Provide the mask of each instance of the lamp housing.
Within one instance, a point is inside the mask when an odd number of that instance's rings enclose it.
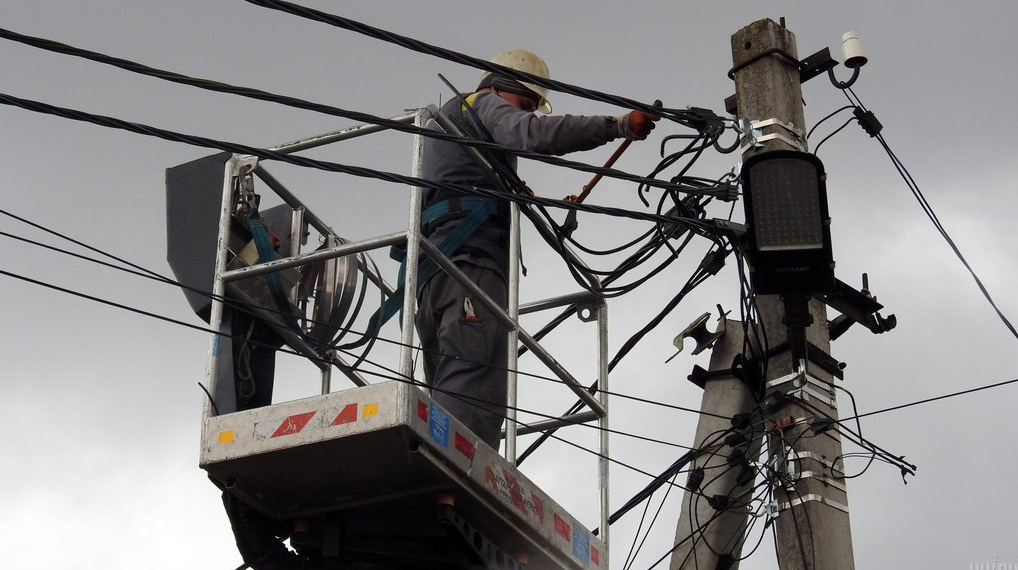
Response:
[[[751,283],[756,294],[809,294],[830,291],[835,286],[834,265],[831,243],[830,224],[823,162],[812,153],[790,150],[777,150],[754,155],[745,160],[742,169],[742,177]]]

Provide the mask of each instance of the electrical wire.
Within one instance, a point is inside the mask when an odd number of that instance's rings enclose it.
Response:
[[[396,183],[439,190],[450,190],[459,193],[512,200],[520,204],[523,212],[531,212],[525,205],[547,206],[603,213],[668,224],[680,224],[690,229],[705,229],[708,236],[713,230],[713,225],[702,220],[636,212],[586,204],[570,203],[477,188],[435,183],[424,179],[370,169],[310,159],[244,145],[178,133],[110,117],[97,115],[0,94],[0,103],[21,107],[33,111],[125,130],[178,142],[213,148],[275,160],[279,160],[301,166],[311,167],[363,177],[374,178]],[[567,260],[567,265],[579,284],[593,293],[603,295],[601,291],[592,289]],[[670,261],[666,261],[651,274],[661,270]],[[641,283],[646,279],[634,283],[630,288]],[[617,290],[609,294],[620,294]]]
[[[445,184],[410,176],[367,168],[314,159],[236,143],[181,133],[107,116],[93,114],[21,98],[6,94],[0,94],[0,104],[18,107],[31,111],[154,137],[170,141],[284,162],[294,165],[341,173],[364,178],[371,178],[408,186],[413,186],[512,201],[522,204],[529,204],[610,215],[638,220],[669,224],[682,224],[713,231],[713,225],[705,221],[666,216],[616,208],[505,193],[482,188]]]
[[[156,69],[122,59],[84,50],[49,40],[22,35],[6,30],[0,30],[0,36],[48,50],[89,59],[119,67],[123,69],[193,86],[287,104],[293,106],[376,123],[385,123],[387,127],[410,131],[427,136],[436,136],[435,131],[410,127],[394,121],[386,121],[379,118],[363,114],[358,114],[293,98],[279,96],[248,88],[236,87],[218,82],[193,78],[172,72]],[[5,102],[34,110],[72,118],[83,117],[69,117],[66,113],[61,115],[53,107],[42,104],[29,105],[23,100],[16,102],[12,98]],[[671,261],[667,260],[655,270],[628,288],[620,289],[618,295],[644,282],[664,268]],[[106,121],[97,121],[92,115],[91,122],[124,129],[125,124],[110,124],[118,121],[111,118],[102,118]],[[376,173],[375,176],[395,182],[391,173]],[[223,150],[241,150],[253,155],[250,148],[227,148]],[[156,129],[145,127],[146,132],[141,134],[156,134]],[[174,139],[166,136],[169,132],[163,131],[156,136]],[[643,179],[641,185],[656,184]],[[583,279],[576,275],[577,282],[583,283]],[[346,174],[354,174],[352,170],[346,169]],[[500,147],[500,153],[508,150]],[[214,147],[223,149],[223,144]],[[185,141],[194,144],[195,140]],[[705,143],[700,149],[705,148]]]
[[[687,148],[687,152],[691,152],[695,153],[692,160],[696,161],[695,160],[703,150],[711,145],[716,145],[718,140],[714,140],[709,142],[705,142],[699,147],[694,147],[695,142],[690,144]],[[37,281],[27,279],[17,275],[4,271],[0,271],[0,273],[8,276],[27,280],[33,283],[38,284],[45,286],[49,286]],[[260,2],[253,0],[248,0],[249,2],[261,5],[268,5],[272,4],[279,5],[289,4],[290,3],[264,1]],[[812,542],[813,538],[812,533],[812,526],[808,518],[808,513],[806,513],[807,519],[807,526],[810,531],[810,537],[811,547],[812,547]],[[717,514],[708,521],[698,528],[702,529],[706,528],[717,516]],[[800,541],[800,548],[803,560],[805,561],[806,557],[804,546]],[[648,279],[659,271],[664,268],[665,265],[661,265],[655,272],[650,275],[646,276],[643,280]],[[751,305],[747,305],[748,313],[752,315],[755,311],[755,308]],[[132,309],[123,305],[118,304],[114,303],[109,303],[114,306],[125,309],[132,310]],[[135,311],[147,316],[153,316],[157,318],[161,318],[160,316],[145,312]],[[61,291],[70,293],[75,294],[74,292],[61,288],[55,288]],[[670,490],[671,486],[678,486],[674,484],[674,474],[673,476],[673,481],[668,484],[671,485],[667,488]],[[583,448],[572,443],[567,441],[561,440],[566,443],[583,449]],[[186,324],[179,321],[171,320],[168,321],[178,324]],[[814,558],[814,567],[815,565],[815,549],[810,549],[813,554]],[[661,247],[668,244],[667,240],[661,244],[657,247]],[[630,563],[628,558],[627,561],[627,569],[631,565],[631,561]],[[629,467],[639,472],[649,475],[648,473],[645,473],[637,469]],[[89,298],[93,300],[97,300],[102,301],[97,298],[87,297],[84,298]],[[609,458],[603,457],[603,459],[610,461],[614,461]],[[673,250],[673,258],[678,252]],[[800,531],[799,533],[797,533],[801,540],[802,535]],[[643,541],[646,541],[647,535],[644,535]],[[796,522],[797,527],[798,525],[797,521],[793,517],[793,522]],[[839,131],[834,131],[836,132],[831,135],[827,137],[829,138]],[[247,152],[244,154],[257,154],[255,153]],[[206,331],[215,334],[217,334],[213,331]],[[766,344],[763,352],[766,353]],[[595,452],[590,452],[596,455],[600,455]],[[355,174],[352,172],[347,172],[347,174]],[[642,258],[634,258],[642,261]],[[643,543],[642,541],[639,546],[642,547]],[[664,499],[662,499],[662,506],[664,503]],[[636,551],[637,554],[639,552],[639,548]],[[820,144],[822,145],[826,138]],[[660,443],[668,443],[666,442],[657,442]],[[691,233],[689,237],[693,237]],[[618,251],[614,251],[611,253],[615,253]],[[644,281],[640,281],[637,283],[641,283]],[[747,297],[751,298],[751,294]],[[653,522],[652,520],[651,526],[653,526]],[[997,314],[1000,314],[999,309]],[[614,462],[618,464],[619,462],[616,461]],[[984,294],[986,294],[985,289],[984,290]],[[856,418],[860,417],[858,414]],[[658,511],[660,513],[660,506]],[[657,517],[655,514],[655,521]],[[648,527],[648,534],[650,530]],[[418,181],[413,182],[416,184]],[[628,434],[621,434],[624,435],[630,435]],[[660,231],[660,225],[659,227],[659,233]],[[687,241],[684,243],[688,243],[688,239]],[[966,262],[966,268],[968,265]],[[973,278],[975,275],[973,272]],[[976,279],[978,283],[978,278],[976,278]],[[992,300],[990,300],[990,301],[992,305]],[[196,326],[191,328],[197,328]],[[747,335],[747,339],[748,337],[751,335]],[[880,413],[878,412],[872,412],[875,413]],[[272,7],[271,5],[267,7]],[[31,110],[36,110],[35,108]],[[819,147],[821,145],[818,145],[818,149]],[[405,181],[401,183],[406,183]],[[7,233],[3,235],[8,235]],[[997,307],[994,305],[995,309]],[[164,318],[163,320],[168,320]],[[663,558],[658,561],[663,560]],[[964,262],[964,259],[961,260]],[[981,289],[982,287],[980,282]],[[1003,315],[1000,316],[1003,318]],[[710,545],[707,546],[710,548]],[[659,224],[662,222],[658,222]],[[766,338],[765,336],[764,334],[764,338]],[[667,499],[667,492],[666,497]],[[953,242],[952,245],[953,248]],[[670,222],[673,223],[675,222]],[[637,242],[632,242],[635,243]],[[971,273],[971,268],[970,271]],[[1012,331],[1013,333],[1013,328]],[[860,430],[861,432],[861,427]],[[560,438],[555,438],[558,439]],[[648,505],[649,507],[649,502]]]
[[[784,511],[790,518],[793,526],[800,557],[799,560],[803,566],[804,570],[811,568],[817,570],[816,559],[816,553],[813,532],[813,526],[809,516],[808,508],[796,509],[790,507]],[[781,489],[787,495],[795,495],[802,505],[803,497],[788,474],[784,472],[772,471],[770,478],[776,488]],[[772,432],[772,436],[778,438],[779,442],[776,446],[784,456],[786,450],[791,449],[797,462],[802,460],[793,446],[794,442],[788,442],[782,432]],[[811,555],[808,559],[802,532],[799,523],[799,513],[805,517],[805,525],[809,533],[810,551]],[[807,560],[812,560],[812,565],[807,565]]]
[[[577,448],[591,453],[594,453],[600,456],[597,452],[593,452],[582,447],[572,443],[564,441],[564,442]],[[636,468],[621,462],[616,461],[608,459],[624,466],[636,470],[642,472],[642,471]],[[133,308],[117,303],[108,303],[121,308],[125,308],[130,310]],[[59,290],[73,294],[77,294],[73,292],[62,288],[53,287]],[[13,277],[20,278],[22,277],[14,275],[7,272],[0,272],[1,273]],[[142,311],[143,315],[153,316],[159,319],[159,316],[155,316],[145,311]],[[46,284],[33,280],[28,280],[31,282],[42,285],[46,286]],[[86,296],[86,298],[93,298],[93,300],[98,300],[102,301],[102,299]],[[170,322],[174,322],[178,324],[187,325],[183,323],[172,321],[174,320],[169,320]],[[206,329],[205,332],[214,333],[213,331]],[[669,486],[675,486],[673,481]],[[411,380],[410,382],[419,385],[419,383],[416,383]],[[518,422],[524,425],[527,425],[523,422]],[[395,378],[392,380],[401,380]],[[195,326],[190,328],[196,328]],[[644,472],[643,472],[645,474],[649,474]]]
[[[718,511],[727,511],[733,509],[747,508],[756,500],[752,490],[767,484],[762,482],[746,492],[735,494],[740,485],[737,479],[730,488],[720,488],[721,493],[714,494],[708,501],[709,506]],[[719,480],[727,476],[737,468],[747,468],[751,465],[743,453],[744,462],[732,461],[731,454],[718,466],[723,469],[720,473],[716,473],[712,479],[704,482],[700,488],[704,489],[720,485]],[[727,553],[728,548],[712,545],[704,535],[700,541],[711,553],[720,558]],[[689,509],[691,527],[699,522],[700,505],[694,503]],[[763,436],[755,427],[748,439],[755,440]],[[730,534],[726,544],[730,546],[731,542],[741,535],[741,531]],[[749,499],[744,504],[736,499],[740,497],[749,495]],[[732,447],[733,453],[742,452],[736,447]],[[709,463],[713,458],[704,459],[704,463]],[[718,448],[712,455],[717,457]]]
[[[854,117],[847,120],[839,127],[832,132],[819,142],[813,150],[813,154],[819,155],[819,150],[824,143],[836,135],[844,129],[854,121],[857,121]]]
[[[898,468],[904,480],[906,475],[915,475],[916,466],[904,461],[904,456],[895,456],[865,438],[859,433],[855,432],[845,425],[844,421],[836,419],[808,401],[796,398],[797,404],[821,417],[828,419],[840,427],[839,435],[865,449],[872,451],[875,457]],[[839,478],[844,477],[844,472],[840,475],[834,474],[833,467],[830,468],[833,475]],[[837,458],[832,461],[832,466],[834,462]]]
[[[856,432],[861,439],[862,437],[862,425],[858,415],[858,410],[856,400],[853,393],[839,384],[833,384],[834,387],[842,391],[848,395],[850,399],[856,425]],[[870,450],[869,459],[865,466],[860,470],[858,474],[850,476],[843,474],[843,478],[848,479],[858,477],[865,473],[876,459],[877,455],[875,450]],[[844,459],[849,454],[842,454],[841,457],[844,465]],[[830,463],[835,464],[839,458],[836,458]]]
[[[669,557],[686,542],[692,540],[697,536],[701,536],[704,529],[723,514],[723,511],[718,511],[713,514],[709,520],[704,523],[699,527],[691,532],[689,536],[681,540],[676,541],[674,545],[648,567],[647,570],[655,570],[659,564]],[[690,553],[696,550],[691,548]]]
[[[724,127],[722,119],[711,111],[704,109],[674,109],[643,103],[635,100],[609,94],[534,75],[433,45],[333,14],[280,0],[244,0],[252,4],[283,12],[357,33],[411,50],[482,70],[503,75],[514,80],[531,83],[551,90],[570,94],[579,97],[599,101],[627,109],[636,109],[704,132],[720,134]]]
[[[32,284],[141,315],[206,333],[252,343],[281,352],[331,364],[329,359],[317,359],[302,353],[247,339],[245,336],[228,334],[205,327],[196,325],[110,300],[73,290],[4,270],[0,270],[0,274]],[[588,424],[577,424],[596,430],[663,445],[688,449],[686,446],[635,434]],[[391,374],[390,376],[383,376],[379,373],[365,372],[384,379],[407,382],[420,387],[439,390],[451,395],[456,395],[451,392],[437,389],[415,380],[403,377],[396,371],[368,360],[367,363],[377,367]],[[516,411],[533,415],[547,419],[558,419],[557,417],[522,408],[511,408]],[[460,395],[465,400],[475,400],[474,404],[496,404],[496,403]],[[526,427],[531,427],[523,422],[517,422]]]
[[[1,236],[109,268],[176,287],[185,292],[193,293],[213,301],[223,302],[230,309],[256,319],[262,318],[247,303],[225,296],[217,296],[208,291],[187,285],[127,260],[97,248],[2,209],[0,209],[0,214],[5,215],[49,234],[116,261],[125,266],[120,266],[20,236],[0,231]],[[303,341],[317,349],[323,348],[319,340],[301,331],[290,330]],[[370,348],[369,344],[351,367],[355,368],[363,359]],[[262,310],[277,315],[284,315],[282,311],[275,308],[263,307]],[[305,323],[309,325],[325,325],[310,319],[304,318]],[[330,360],[316,357],[311,359],[324,363]],[[293,350],[292,354],[310,356]],[[243,336],[236,339],[247,342]],[[263,344],[262,349],[270,346]],[[277,347],[271,347],[274,351]]]
[[[609,373],[627,353],[647,334],[661,322],[690,291],[705,280],[708,275],[716,274],[720,269],[728,250],[724,246],[718,237],[714,239],[719,250],[712,250],[707,254],[694,275],[666,307],[643,328],[627,340],[609,364]],[[539,438],[526,449],[518,458],[518,464],[522,462],[544,442],[544,438]],[[675,162],[671,158],[667,158],[652,172],[651,176],[656,176],[669,164]],[[621,274],[613,274],[605,278],[602,282],[602,287],[608,283],[618,278]],[[567,414],[576,413],[582,406],[582,400],[567,411]],[[621,265],[620,268],[641,256],[639,252]],[[655,243],[649,243],[644,246],[644,251],[655,247]],[[591,393],[595,393],[597,386],[596,382],[590,387]],[[712,251],[718,251],[720,255],[720,260],[713,256]],[[671,211],[677,212],[680,202],[676,199],[676,209]],[[688,212],[691,206],[685,206]],[[684,168],[680,175],[685,173]],[[691,196],[692,201],[697,199]],[[674,255],[679,254],[673,250]],[[662,154],[664,148],[662,143]]]
[[[980,278],[973,269],[943,225],[912,175],[890,147],[882,133],[877,132],[870,135],[879,143],[931,222],[973,279],[983,296],[994,310],[1001,321],[1014,337],[1018,340],[1018,332],[1007,317],[1003,313],[994,300]],[[860,99],[851,88],[847,88],[843,91],[851,104],[865,112],[869,112]]]
[[[665,491],[665,495],[661,500],[642,539],[636,547],[635,550],[631,549],[624,566],[624,570],[629,570],[635,562],[635,557],[638,556],[649,537],[650,533],[658,519],[672,489],[675,486],[674,479],[679,474],[676,474]],[[645,506],[649,507],[650,503],[648,500]],[[643,520],[641,517],[641,527]],[[645,508],[644,515],[647,513]]]
[[[387,118],[313,102],[293,97],[276,94],[253,88],[233,85],[213,80],[189,76],[175,72],[151,67],[140,63],[68,45],[48,39],[24,35],[13,31],[0,28],[0,38],[6,39],[45,50],[114,66],[127,71],[197,88],[280,104],[287,106],[383,127],[392,130],[499,152],[562,167],[656,187],[673,188],[671,183],[631,174],[614,169],[591,165],[534,152],[506,147],[497,143],[457,136],[438,130],[421,127]]]
[[[668,237],[660,231],[635,253],[613,270],[598,270],[585,266],[581,269],[576,267],[576,263],[566,249],[566,242],[576,243],[566,229],[555,222],[545,208],[538,204],[529,204],[520,208],[521,213],[533,221],[541,236],[562,258],[576,283],[599,297],[607,298],[628,293],[657,274],[677,257],[677,251],[672,247],[673,255],[667,258],[656,268],[629,283],[611,287],[607,285],[643,263],[668,241]],[[514,167],[507,163],[504,156],[479,149],[486,169],[492,169],[496,181],[504,193],[530,193],[525,184],[519,177]],[[473,124],[472,128],[448,121],[442,123],[446,129],[459,136],[468,135],[490,141],[494,140],[491,134],[470,105],[465,105]],[[442,77],[456,97],[462,97],[458,89]],[[709,230],[698,232],[715,240]],[[599,285],[593,284],[593,277],[603,277]],[[687,226],[691,232],[698,230],[697,226]],[[570,212],[571,217],[576,212]]]
[[[695,150],[696,154],[694,156],[693,160],[698,157],[702,150],[706,148],[711,144],[716,145],[716,139],[713,141],[708,141],[703,143],[699,148]],[[52,107],[50,110],[46,110],[40,111],[40,109],[43,109],[42,104],[36,104],[34,108],[29,109],[42,112],[49,112],[52,114],[57,114],[51,112]],[[250,148],[241,148],[240,150],[245,154],[253,154],[259,157],[259,153],[253,152],[243,152],[251,150]],[[267,2],[251,2],[253,3],[257,3],[262,5],[273,4],[279,5],[283,4],[287,4],[289,3]],[[648,279],[659,271],[665,267],[662,264],[655,272],[648,276],[643,280]],[[9,105],[14,99],[12,98],[8,98],[4,101],[1,101]],[[130,309],[128,307],[117,304],[113,305],[122,308]],[[4,274],[10,276],[19,277],[9,273],[4,271]],[[628,106],[636,108],[639,106],[637,105],[627,104]],[[349,174],[361,175],[351,171],[345,173]],[[232,150],[237,153],[237,149],[222,149],[225,150]],[[673,250],[673,256],[677,255],[677,251]],[[69,290],[57,289],[66,292],[70,292]],[[664,245],[668,245],[669,248],[670,246],[665,240]],[[26,108],[30,108],[23,105],[18,105]],[[158,319],[158,316],[149,314],[147,315],[152,316],[156,316]],[[262,156],[264,158],[274,158],[270,157]],[[152,134],[151,132],[149,133],[140,133],[143,134]],[[669,221],[669,223],[674,223],[674,221]],[[603,458],[609,461],[611,460],[607,458]],[[17,100],[22,102],[25,100]],[[418,181],[414,181],[415,185]],[[222,148],[220,147],[212,147],[215,148]],[[148,314],[143,312],[142,312],[142,314]],[[110,125],[103,125],[106,126],[112,126]],[[72,116],[67,118],[73,118]],[[122,128],[121,126],[116,128]],[[150,129],[152,128],[146,127],[144,127]],[[98,300],[97,298],[92,300]],[[382,173],[385,174],[390,174],[388,173]],[[681,120],[677,122],[682,122]],[[101,124],[100,122],[96,124]],[[167,132],[166,130],[162,132]],[[405,181],[401,183],[406,183]],[[688,243],[688,239],[687,241],[686,243]],[[640,281],[641,283],[644,281]],[[132,129],[127,129],[130,130]],[[210,139],[205,139],[208,140]],[[188,141],[183,141],[186,142]],[[692,147],[692,142],[691,145]],[[660,234],[660,229],[659,232]],[[36,282],[39,283],[41,282]],[[570,442],[565,442],[568,443]]]
[[[844,111],[854,109],[855,105],[853,104],[844,106],[832,112],[814,124],[814,125],[810,130],[807,135],[807,140],[811,139],[814,131],[825,122],[830,119]]]
[[[190,291],[213,300],[225,302],[235,309],[248,312],[247,306],[228,297],[218,297],[206,291],[191,287],[118,257],[93,247],[1,209],[0,214],[7,215],[95,252],[109,257],[137,269],[133,270],[23,237],[0,231],[0,236],[16,240],[106,267]],[[711,413],[612,391],[603,391],[606,395],[673,410],[722,417]],[[506,368],[505,372],[511,372],[541,380],[560,383],[558,379],[520,370],[513,370]],[[397,346],[408,346],[401,342],[381,337],[378,340]],[[303,353],[278,349],[293,355],[307,356]],[[200,329],[211,334],[217,334],[210,329]],[[307,319],[308,324],[316,324],[313,320]],[[240,335],[236,339],[244,339]],[[668,445],[676,445],[664,441]],[[330,360],[322,359],[323,363]],[[271,309],[265,309],[274,312],[278,312]]]
[[[646,325],[627,340],[608,364],[609,374],[627,354],[638,344],[641,339],[658,325],[678,304],[688,294],[697,286],[705,281],[706,277],[700,278],[694,273],[686,284],[666,306],[663,310]],[[547,438],[544,434],[554,433],[554,430],[548,430],[517,457],[517,464],[521,464],[526,458],[537,450]],[[582,401],[578,401],[567,411],[565,415],[576,413],[583,405]],[[590,388],[591,394],[596,393],[598,388],[596,381]],[[705,264],[701,263],[699,271]]]
[[[681,457],[643,489],[637,493],[622,507],[609,517],[609,525],[640,503],[646,501],[649,507],[649,501],[658,488],[664,483],[674,479],[692,460],[700,459],[700,465],[708,465],[725,444],[720,442],[729,434],[733,432],[733,427],[716,431],[703,437],[698,448],[692,450]],[[693,486],[686,486],[687,491],[695,491],[690,497],[703,497],[703,489],[717,479],[716,477],[706,484],[698,483]],[[724,472],[718,475],[719,477],[730,471],[732,467],[727,461],[714,467],[724,468]],[[646,532],[645,539],[651,531],[653,526],[653,521]],[[697,527],[697,522],[691,520],[690,528]],[[635,562],[635,553],[631,557]]]
[[[1004,381],[951,393],[893,406],[873,411],[860,414],[846,419],[856,419],[899,410],[919,405],[951,398],[1018,383],[1018,378]]]
[[[48,228],[7,211],[0,209],[0,214],[6,215],[47,233],[53,235],[87,249],[118,261],[135,269],[129,269],[96,259],[5,232],[0,232],[2,236],[14,239],[53,251],[138,276],[150,279],[197,293],[210,299],[216,299],[214,295],[205,291],[189,287],[155,272]],[[618,393],[605,391],[606,394],[626,399],[688,412],[698,413],[698,410],[662,403]],[[644,439],[648,441],[680,447],[688,449],[688,447],[649,438]],[[220,301],[235,304],[241,311],[247,308],[242,304],[237,304],[231,299],[224,297]],[[552,378],[516,371],[518,373],[531,376],[550,381],[559,382]],[[239,340],[244,340],[245,336],[230,336]],[[303,353],[288,351],[282,351],[297,355],[303,355]],[[389,341],[393,344],[403,346],[399,341]],[[211,329],[200,329],[210,333],[215,334]],[[398,374],[390,369],[385,369],[394,374]],[[331,362],[324,358],[321,362]],[[624,432],[616,432],[622,436]]]
[[[157,69],[134,62],[78,48],[50,40],[23,35],[7,30],[0,29],[0,37],[55,52],[84,58],[121,68],[129,71],[210,90],[230,93],[252,98],[280,103],[292,106],[383,125],[389,128],[440,138],[448,134],[437,131],[406,125],[400,122],[335,108],[290,97],[279,96],[254,89],[234,86],[215,81],[190,77],[178,73]],[[523,154],[494,144],[489,141],[478,143],[498,149],[500,153]],[[641,181],[642,188],[658,183],[644,179],[630,178]],[[658,271],[654,271],[642,280],[633,285],[632,288],[653,276]],[[530,158],[547,159],[544,155],[530,153]],[[461,137],[455,140],[462,144],[471,144]],[[578,283],[584,283],[579,275],[574,275]],[[696,137],[698,141],[703,138],[702,133]],[[666,262],[657,270],[663,269]],[[700,150],[706,147],[705,143]]]
[[[627,556],[623,565],[623,570],[628,570],[631,566],[631,562],[633,561],[634,551],[636,551],[637,543],[641,531],[650,507],[650,501],[646,501],[639,521],[635,533],[634,532],[635,537],[633,542],[630,546]],[[671,482],[674,483],[674,476]]]
[[[700,562],[696,545],[701,544],[705,545],[710,552],[719,558],[725,554],[712,547],[706,540],[705,535],[711,524],[715,522],[719,516],[724,515],[727,509],[711,507],[714,512],[708,521],[697,526],[699,522],[698,511],[699,507],[698,503],[691,503],[687,513],[690,523],[690,528],[693,529],[687,537],[680,541],[680,545],[688,540],[693,540],[693,546],[686,555],[675,567],[685,567],[692,560],[694,568],[700,568]],[[761,489],[759,493],[753,495],[748,504],[758,503],[763,504],[762,496],[769,492],[769,486],[764,483],[754,485],[753,490]],[[678,549],[676,545],[657,561],[658,563]],[[731,536],[729,540],[736,540],[742,535],[741,531]],[[711,566],[711,570],[717,567]],[[747,516],[753,513],[749,512]]]
[[[221,336],[242,339],[240,336],[230,335],[204,327],[192,324],[109,300],[80,292],[0,269],[0,275],[20,280],[28,283],[131,312],[166,322],[207,333]],[[437,390],[466,401],[473,400],[480,403],[480,399],[467,397],[453,392],[429,387],[420,381],[403,377],[395,371],[376,364],[381,368],[389,371],[392,375],[388,376],[368,371],[369,375],[410,384],[416,386]],[[556,436],[552,436],[557,440],[579,450],[595,455],[600,459],[652,478],[654,475],[629,464],[605,456],[600,453]],[[530,410],[514,408],[519,411],[556,420],[555,416],[549,416]],[[502,416],[524,427],[532,427],[525,422]],[[304,355],[284,349],[278,348],[276,350],[300,356]],[[624,432],[609,430],[618,435],[631,435]],[[600,426],[587,426],[592,429],[601,430]],[[202,389],[208,392],[203,385]]]

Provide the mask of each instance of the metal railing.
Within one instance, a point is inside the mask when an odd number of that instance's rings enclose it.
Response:
[[[235,155],[225,165],[210,322],[212,330],[222,330],[224,298],[227,283],[392,246],[406,246],[398,374],[407,379],[413,379],[413,368],[418,257],[422,253],[434,260],[440,268],[458,281],[508,329],[508,408],[505,435],[505,458],[516,464],[517,435],[598,420],[600,426],[598,482],[600,497],[600,531],[602,540],[608,545],[608,398],[608,369],[607,306],[604,300],[587,291],[533,302],[521,306],[519,300],[520,270],[520,208],[515,203],[511,206],[508,299],[507,308],[499,306],[434,245],[422,236],[420,222],[424,188],[411,187],[407,230],[352,242],[341,243],[307,253],[300,253],[301,235],[308,225],[323,235],[336,235],[333,229],[309,209],[281,183],[260,167],[255,157]],[[255,176],[293,210],[291,232],[291,255],[271,261],[228,270],[230,230],[239,189],[244,180]],[[597,326],[598,392],[596,397],[529,333],[520,326],[519,316],[559,307],[583,307]],[[585,404],[589,410],[520,427],[516,412],[518,387],[517,369],[520,345],[524,346]],[[321,370],[322,394],[332,391],[331,373],[334,366],[357,386],[368,385],[367,380],[334,350],[322,351],[306,341],[301,334],[282,326],[272,326],[288,346],[310,360]],[[384,126],[366,124],[281,145],[270,149],[279,153],[293,153],[383,131]],[[216,393],[221,338],[214,334],[209,342],[206,385],[211,393]],[[394,117],[394,121],[424,127],[439,115],[436,107],[429,107]],[[368,264],[359,263],[358,270],[388,298],[399,289],[386,283],[382,276]],[[413,147],[412,175],[420,179],[423,171],[423,135],[415,134]],[[581,275],[594,286],[599,282],[574,252],[566,249],[564,253]],[[206,399],[202,421],[216,414],[211,402]],[[536,225],[539,232],[548,235],[553,230],[542,221]]]

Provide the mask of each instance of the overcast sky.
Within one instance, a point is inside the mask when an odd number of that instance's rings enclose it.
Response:
[[[1006,315],[1018,320],[1013,210],[1018,206],[1012,156],[1018,120],[1010,107],[1017,86],[1014,72],[1014,2],[303,2],[305,4],[484,59],[510,47],[525,47],[543,55],[556,79],[668,107],[704,106],[722,113],[724,98],[735,92],[728,76],[731,33],[760,18],[786,18],[802,57],[828,46],[840,60],[840,35],[852,29],[861,36],[870,55],[854,90],[883,123],[887,139]],[[6,568],[229,570],[241,564],[216,490],[197,466],[206,334],[0,275],[0,547]],[[866,271],[872,291],[898,320],[898,329],[876,337],[860,326],[832,346],[862,413],[1016,378],[1015,342],[920,208],[877,143],[853,124],[829,141],[819,151],[829,174],[828,184],[838,278],[858,288]],[[465,90],[476,83],[478,71],[351,33],[234,0],[0,0],[0,27],[180,72],[390,117],[450,96],[438,73]],[[896,455],[905,455],[920,468],[906,486],[896,469],[878,463],[848,484],[856,563],[859,568],[921,567],[968,570],[974,563],[1018,563],[1012,477],[1015,385],[866,417],[864,436]],[[167,275],[163,170],[213,151],[0,106],[0,209]],[[0,92],[187,133],[265,147],[350,126],[352,122],[172,84],[6,41],[0,42]],[[738,283],[730,267],[693,294],[620,365],[611,378],[614,391],[691,408],[699,407],[701,393],[684,379],[709,353],[664,364],[674,351],[670,339],[705,310],[737,308]],[[0,269],[200,325],[178,290],[3,237]],[[268,165],[286,185],[350,240],[405,228],[406,187],[277,165]],[[525,472],[590,527],[596,526],[596,459],[553,442],[524,465]],[[699,254],[682,260],[633,295],[612,302],[612,350],[655,315],[699,262]],[[697,417],[692,414],[613,399],[612,428],[688,446]],[[381,135],[376,141],[350,141],[314,155],[344,163],[408,173],[410,138]],[[566,272],[540,241],[527,237],[523,301],[573,291]],[[682,449],[612,437],[613,458],[656,474],[678,457]],[[562,197],[578,191],[588,176],[523,163],[520,174],[540,195]],[[671,493],[633,569],[648,567],[671,547],[679,493]],[[647,142],[634,145],[617,165],[626,171],[646,175],[660,162],[659,141],[681,128],[662,123]],[[848,102],[821,76],[804,86],[807,127]],[[603,244],[620,243],[638,228],[611,218],[591,218],[577,235]],[[591,202],[643,210],[631,185],[607,179],[591,195]],[[548,413],[561,412],[573,398],[563,391],[525,384],[523,402]],[[280,397],[298,397],[314,393],[317,378],[305,367],[287,362]],[[625,111],[588,100],[551,93],[556,112],[617,115]],[[620,569],[635,535],[638,513],[612,527],[613,569]],[[614,468],[611,503],[615,509],[648,482],[636,472]],[[690,173],[715,179],[736,166],[737,155],[706,155]],[[0,214],[0,231],[68,248],[64,241]],[[777,568],[770,537],[741,567],[749,570]],[[589,353],[574,350],[565,364],[589,371]],[[615,145],[571,158],[602,164]],[[574,347],[573,332],[548,340],[552,350]],[[593,447],[589,432],[563,433],[580,444]],[[848,119],[827,121],[812,144]],[[589,327],[569,325],[593,348]],[[384,254],[374,257],[391,276],[396,268]]]

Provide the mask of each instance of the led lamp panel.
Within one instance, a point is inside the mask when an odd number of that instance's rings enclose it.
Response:
[[[758,250],[767,251],[810,249],[819,249],[823,247],[823,220],[817,191],[819,184],[815,165],[799,159],[777,159],[760,163],[753,171],[753,208],[754,228]]]
[[[833,259],[830,238],[830,229],[823,164],[815,155],[796,151],[770,151],[747,158],[742,168],[742,184],[748,234],[747,247],[750,264],[750,277],[755,293],[762,294],[818,293],[830,290],[834,286]]]

